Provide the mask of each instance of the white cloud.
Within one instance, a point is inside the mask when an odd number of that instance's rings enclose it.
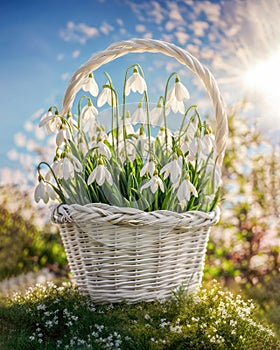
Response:
[[[135,26],[135,28],[136,32],[141,33],[145,32],[146,30],[146,29],[145,25],[139,24]]]
[[[64,54],[58,54],[57,59],[57,61],[62,61],[64,58]]]
[[[150,32],[146,33],[142,36],[144,37],[142,38],[151,39],[153,38],[153,34]]]
[[[167,12],[165,8],[157,1],[143,1],[137,2],[137,3],[130,0],[126,0],[126,5],[130,7],[132,11],[136,16],[139,21],[144,22],[150,22],[159,25],[163,22],[164,18],[166,18],[167,14]]]
[[[66,29],[61,30],[60,32],[60,36],[64,41],[69,42],[79,42],[80,44],[84,44],[90,39],[99,35],[99,30],[95,27],[89,26],[83,23],[81,23],[77,24],[70,20],[67,24]]]
[[[162,34],[162,35],[161,39],[168,42],[173,42],[174,38],[172,34]]]
[[[124,23],[122,19],[118,18],[117,17],[116,21],[119,26],[124,26]]]
[[[197,16],[202,12],[204,13],[209,21],[216,23],[219,21],[221,13],[221,6],[210,1],[197,1],[199,2],[195,2],[195,7],[194,5],[193,9]]]
[[[108,35],[114,30],[114,27],[107,23],[108,22],[103,22],[99,29],[100,29],[100,30],[103,34]]]
[[[169,14],[169,18],[174,21],[183,23],[184,22],[183,18],[181,14],[181,11],[177,3],[175,2],[167,2],[167,5],[170,11],[168,12]]]
[[[67,80],[69,78],[70,74],[67,72],[66,72],[62,74],[61,77],[62,80]]]
[[[152,10],[151,8],[150,14],[153,18],[154,23],[159,24],[161,24],[165,17],[164,10],[160,4],[156,1],[152,1],[151,6],[152,4]]]
[[[185,45],[187,41],[189,38],[189,34],[188,34],[185,32],[181,32],[177,31],[176,33],[175,31],[175,35],[177,39],[179,44],[181,45]]]
[[[72,57],[74,58],[78,58],[80,55],[80,51],[78,50],[76,50],[72,52]]]
[[[201,37],[205,36],[205,29],[206,31],[209,27],[209,26],[208,22],[204,21],[194,21],[190,28],[192,28],[195,35],[196,36]]]
[[[171,31],[177,26],[175,22],[171,21],[168,21],[165,25],[165,29],[170,32]]]

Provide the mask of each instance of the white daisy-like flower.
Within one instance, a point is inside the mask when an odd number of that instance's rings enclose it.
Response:
[[[82,82],[82,88],[85,92],[89,92],[91,95],[96,97],[98,95],[99,89],[97,84],[92,73],[90,73]]]
[[[140,193],[141,192],[145,189],[150,188],[152,193],[154,194],[158,189],[159,187],[161,191],[164,192],[164,186],[163,182],[158,175],[153,175],[151,179],[144,184],[140,189]]]
[[[161,169],[160,174],[164,174],[164,181],[169,175],[170,177],[170,179],[173,184],[179,181],[182,171],[182,158],[180,155],[178,158],[174,159],[168,163]]]
[[[143,176],[148,174],[152,177],[154,174],[156,168],[155,165],[154,161],[150,160],[146,162],[140,171],[140,176],[143,177]]]
[[[194,186],[190,181],[189,179],[184,179],[180,185],[179,187],[176,195],[179,201],[179,205],[183,208],[190,199],[192,193],[195,197],[198,197],[198,194],[195,187]]]
[[[132,92],[138,92],[143,95],[144,91],[147,91],[147,87],[146,83],[144,79],[139,73],[137,68],[134,68],[134,71],[132,75],[127,79],[125,89],[125,95],[128,96],[132,90]]]
[[[113,180],[111,174],[102,163],[101,163],[97,165],[97,166],[92,172],[89,177],[87,183],[89,185],[95,181],[96,181],[99,186],[102,186],[106,180],[111,186],[113,184]]]
[[[40,180],[39,183],[35,189],[34,196],[34,198],[37,203],[41,200],[46,204],[48,203],[49,199],[55,200],[56,198],[55,192],[54,191],[51,185],[47,183],[42,180]]]
[[[105,103],[108,103],[111,107],[113,101],[113,106],[116,106],[116,101],[115,94],[112,89],[111,89],[108,87],[104,87],[100,94],[99,95],[97,99],[97,105],[98,107],[102,107]],[[107,85],[109,85],[108,81],[106,84]]]

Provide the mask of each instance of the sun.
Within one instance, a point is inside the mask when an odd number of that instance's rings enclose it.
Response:
[[[245,84],[251,92],[255,92],[260,95],[268,102],[273,104],[275,103],[280,106],[280,69],[280,48],[268,59],[266,61],[260,62],[247,71],[244,77]]]

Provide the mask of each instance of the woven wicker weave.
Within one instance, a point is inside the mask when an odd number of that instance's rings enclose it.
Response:
[[[219,209],[209,213],[196,211],[183,213],[177,213],[166,211],[145,212],[132,208],[121,208],[98,203],[94,203],[83,206],[77,205],[60,205],[55,208],[52,215],[52,220],[59,225],[61,234],[71,271],[76,282],[82,292],[89,294],[94,301],[102,303],[125,301],[129,302],[148,301],[165,298],[171,295],[173,290],[184,284],[188,290],[192,291],[199,287],[203,274],[204,260],[210,229],[219,220]],[[102,65],[130,52],[158,52],[175,58],[181,63],[186,66],[200,77],[213,102],[217,122],[216,139],[216,148],[219,156],[218,163],[222,163],[226,145],[227,135],[227,118],[222,98],[213,75],[198,60],[184,50],[166,42],[149,39],[136,39],[114,44],[104,51],[96,54],[77,71],[72,78],[66,91],[61,115],[66,114],[70,109],[76,95],[80,88],[82,79]]]

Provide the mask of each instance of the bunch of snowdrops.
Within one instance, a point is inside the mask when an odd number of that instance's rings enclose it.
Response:
[[[57,107],[51,106],[40,122],[40,126],[45,126],[47,133],[55,133],[55,150],[53,163],[41,162],[38,166],[38,184],[35,190],[35,200],[47,203],[51,199],[62,203],[73,204],[103,203],[121,207],[131,207],[146,211],[163,210],[182,212],[191,210],[212,211],[218,203],[220,198],[221,174],[220,166],[217,162],[217,153],[215,145],[215,137],[206,121],[202,121],[196,105],[185,106],[190,97],[188,90],[181,82],[177,73],[172,73],[168,78],[163,95],[159,98],[157,104],[151,109],[148,97],[148,91],[142,68],[137,63],[126,69],[121,104],[109,73],[105,73],[107,80],[100,93],[98,86],[92,73],[85,77],[81,84],[81,89],[88,93],[81,97],[77,105],[77,114],[60,115]],[[99,119],[100,114],[98,110],[106,104],[110,105],[110,130],[106,130]],[[181,114],[181,122],[177,130],[171,131],[166,124],[170,113]],[[133,92],[141,95],[136,109],[132,112],[128,111],[127,97]],[[41,170],[47,167],[47,172]]]

